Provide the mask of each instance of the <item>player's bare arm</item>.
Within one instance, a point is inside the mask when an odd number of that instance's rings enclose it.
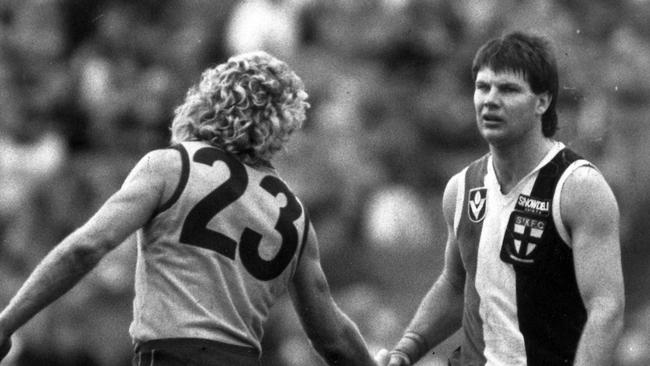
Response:
[[[437,279],[420,304],[404,335],[392,352],[389,366],[398,366],[414,364],[428,351],[443,341],[460,328],[462,320],[463,299],[465,272],[456,239],[454,220],[458,190],[458,180],[462,176],[456,175],[450,179],[445,189],[443,197],[443,214],[446,222],[447,232],[447,238],[445,250],[445,261],[442,273]]]
[[[0,338],[2,345],[21,326],[37,313],[69,290],[94,268],[104,255],[112,250],[149,219],[168,189],[164,180],[175,167],[173,154],[179,155],[174,151],[156,151],[145,156],[132,170],[120,190],[110,197],[91,219],[67,237],[50,252],[36,268],[0,316]]]
[[[596,169],[584,167],[576,170],[567,180],[562,190],[561,211],[562,219],[571,234],[576,276],[580,292],[587,311],[587,320],[579,344],[574,365],[610,365],[623,326],[624,292],[619,235],[619,212],[615,197],[602,175]]]
[[[321,267],[317,238],[314,229],[310,226],[306,246],[290,287],[290,293],[294,306],[306,333],[318,353],[331,365],[376,365],[367,349],[366,344],[355,324],[340,310],[331,295],[328,283]]]

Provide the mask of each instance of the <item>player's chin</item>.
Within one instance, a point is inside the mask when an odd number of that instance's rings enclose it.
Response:
[[[479,131],[482,137],[489,143],[497,143],[508,139],[508,132],[503,124],[495,124],[481,124],[479,127]]]

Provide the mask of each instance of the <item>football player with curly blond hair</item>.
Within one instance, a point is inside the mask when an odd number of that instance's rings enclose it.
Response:
[[[292,132],[300,128],[305,118],[305,113],[309,105],[302,81],[286,64],[264,52],[253,52],[233,57],[225,63],[204,71],[201,81],[189,90],[184,103],[175,110],[175,117],[172,124],[172,142],[179,143],[183,141],[200,140],[206,141],[240,158],[244,163],[255,165],[269,160],[287,141]]]
[[[226,62],[204,72],[199,83],[188,91],[184,103],[176,109],[172,125],[172,147],[150,152],[140,160],[120,188],[87,223],[64,239],[37,267],[0,316],[0,360],[9,349],[11,334],[47,305],[68,291],[108,253],[134,232],[138,232],[134,311],[130,332],[135,348],[133,365],[259,365],[263,332],[272,304],[288,291],[305,330],[315,349],[331,365],[375,365],[359,330],[334,302],[320,264],[317,238],[304,206],[272,166],[271,160],[303,122],[309,105],[302,81],[285,63],[264,52],[253,52],[232,57]]]

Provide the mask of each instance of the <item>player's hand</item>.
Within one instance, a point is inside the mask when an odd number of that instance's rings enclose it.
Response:
[[[377,352],[374,357],[374,360],[377,366],[386,366],[388,365],[389,357],[389,353],[387,349],[382,349]]]
[[[389,360],[387,366],[410,366],[411,364],[407,358],[398,354],[394,354],[390,355]]]
[[[5,337],[7,338],[2,337],[1,339],[0,337],[0,361],[8,354],[11,348],[11,338],[9,337]]]

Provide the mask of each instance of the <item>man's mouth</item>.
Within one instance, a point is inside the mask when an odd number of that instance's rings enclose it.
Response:
[[[503,118],[500,117],[500,116],[493,114],[483,114],[481,117],[484,122],[488,124],[495,123],[500,123],[504,122]]]
[[[500,122],[504,120],[499,116],[499,115],[493,114],[483,114],[481,118],[487,121],[491,121]]]

